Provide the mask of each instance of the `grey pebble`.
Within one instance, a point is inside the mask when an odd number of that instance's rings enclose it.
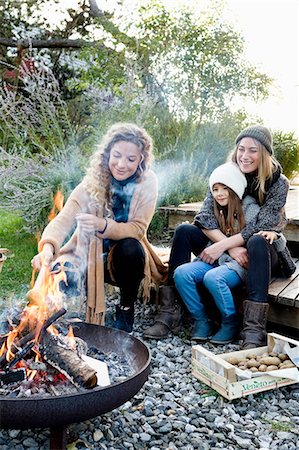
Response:
[[[137,449],[158,450],[215,450],[219,449],[230,450],[298,450],[297,442],[299,438],[299,386],[293,385],[234,400],[230,402],[219,395],[208,386],[202,383],[191,374],[191,342],[182,334],[158,341],[152,340],[145,341],[151,352],[151,368],[148,380],[134,398],[112,411],[100,417],[93,418],[81,423],[71,425],[74,435],[79,436],[92,448],[103,450],[133,450]],[[0,450],[49,450],[49,430],[15,430],[0,430]],[[137,305],[136,307],[136,317],[133,334],[142,340],[142,331],[151,324],[155,305]],[[206,342],[203,347],[215,353],[233,352],[240,349],[236,343],[214,347]],[[118,294],[112,300],[117,303]],[[114,303],[107,307],[114,308]]]

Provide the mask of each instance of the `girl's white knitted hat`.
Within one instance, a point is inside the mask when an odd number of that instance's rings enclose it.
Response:
[[[231,189],[237,194],[240,199],[242,199],[245,189],[247,186],[247,181],[244,175],[240,170],[237,164],[229,162],[224,164],[217,167],[211,174],[209,178],[209,186],[212,193],[213,184],[220,183],[225,185]]]

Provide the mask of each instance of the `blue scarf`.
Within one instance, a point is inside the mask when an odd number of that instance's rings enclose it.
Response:
[[[115,222],[127,222],[128,220],[129,211],[132,198],[136,185],[136,173],[130,177],[125,180],[119,181],[112,177],[111,187],[112,197],[112,209]]]

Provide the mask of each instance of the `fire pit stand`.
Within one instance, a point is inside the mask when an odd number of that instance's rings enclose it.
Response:
[[[0,427],[5,428],[21,429],[32,428],[50,428],[50,448],[54,450],[64,449],[66,445],[66,426],[74,423],[81,422],[106,413],[118,407],[133,397],[141,388],[147,379],[150,368],[150,352],[146,345],[140,340],[123,331],[111,328],[80,322],[73,325],[74,334],[87,342],[88,346],[92,346],[103,352],[114,352],[118,355],[126,358],[130,363],[134,373],[122,381],[110,385],[106,387],[98,387],[78,393],[56,397],[48,397],[16,398],[0,397]]]

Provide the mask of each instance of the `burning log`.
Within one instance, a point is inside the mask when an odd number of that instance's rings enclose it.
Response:
[[[36,336],[36,331],[33,331],[29,333],[18,341],[12,346],[12,350],[17,351],[25,345],[36,338],[39,339],[42,334],[46,332],[47,328],[59,318],[66,313],[66,310],[63,308],[56,312],[46,320],[42,326],[38,336]],[[5,366],[7,362],[6,355],[7,357],[7,352],[5,352],[0,358],[0,368]]]
[[[45,361],[67,377],[72,383],[78,387],[92,388],[97,385],[97,380],[96,371],[89,366],[80,356],[80,350],[72,348],[69,344],[70,338],[60,335],[55,335],[45,332],[42,337],[39,346],[39,350]]]
[[[17,368],[19,369],[15,369],[3,372],[0,372],[0,384],[8,384],[26,380],[26,376],[25,369],[23,368]]]

